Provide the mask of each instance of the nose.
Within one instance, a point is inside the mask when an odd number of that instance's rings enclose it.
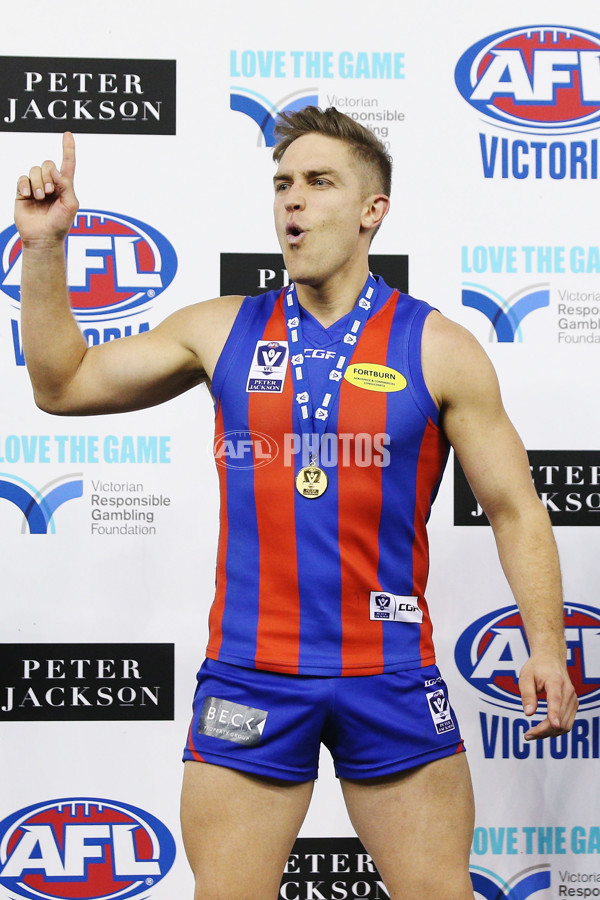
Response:
[[[287,211],[293,211],[303,209],[305,205],[304,193],[300,186],[296,185],[291,185],[285,195],[285,207]]]

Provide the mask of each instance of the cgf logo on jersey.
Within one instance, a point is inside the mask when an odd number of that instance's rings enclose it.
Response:
[[[455,659],[461,674],[479,693],[483,702],[509,714],[479,712],[484,754],[487,759],[496,757],[524,759],[534,754],[542,758],[548,746],[551,758],[600,758],[600,716],[584,714],[600,708],[600,610],[585,605],[567,604],[565,608],[565,633],[568,651],[567,661],[569,674],[579,699],[580,711],[571,733],[545,741],[525,742],[522,737],[531,725],[543,720],[547,709],[545,695],[539,699],[537,712],[531,720],[523,715],[518,680],[520,671],[528,657],[528,645],[521,618],[516,606],[490,612],[467,627],[456,644]]]
[[[146,321],[131,323],[134,318],[146,314],[153,300],[170,285],[176,275],[177,259],[174,249],[168,240],[154,228],[130,217],[97,210],[79,210],[66,241],[67,275],[73,313],[82,327],[89,345],[102,343],[137,332],[148,331],[151,325]],[[0,289],[10,297],[14,309],[20,309],[20,287],[22,258],[20,237],[14,225],[0,233]],[[24,365],[18,320],[11,320],[16,365]],[[97,327],[109,322],[108,327]]]
[[[92,798],[69,798],[43,802],[15,812],[0,822],[0,884],[14,896],[31,900],[108,900],[117,896],[122,900],[130,900],[145,894],[169,872],[175,858],[175,842],[169,830],[157,818],[133,806],[117,802]]]
[[[535,25],[509,29],[484,38],[469,48],[458,61],[455,72],[455,82],[464,99],[493,125],[509,130],[532,134],[534,138],[479,134],[484,178],[511,178],[594,179],[599,178],[598,139],[585,139],[586,132],[597,127],[600,120],[600,35],[583,29],[552,25]],[[557,139],[580,131],[582,139]]]

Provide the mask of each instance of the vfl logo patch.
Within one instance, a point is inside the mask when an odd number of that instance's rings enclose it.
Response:
[[[395,595],[387,592],[373,590],[370,594],[370,619],[376,621],[392,621],[422,624],[423,614],[418,605],[418,598]]]
[[[233,742],[246,746],[254,746],[260,743],[268,712],[214,697],[206,697],[203,708],[197,733]]]
[[[435,691],[427,693],[427,700],[434,725],[438,734],[442,734],[455,729],[455,725],[451,715],[450,706],[444,691],[442,688]]]
[[[289,351],[287,341],[266,341],[262,340],[257,342],[247,381],[246,392],[273,392],[282,393],[285,381]]]

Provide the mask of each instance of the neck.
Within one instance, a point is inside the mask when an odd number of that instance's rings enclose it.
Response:
[[[316,318],[323,326],[328,327],[348,313],[354,306],[369,274],[368,265],[365,265],[364,269],[349,277],[328,280],[326,284],[317,285],[303,284],[296,283],[297,296],[299,304]]]

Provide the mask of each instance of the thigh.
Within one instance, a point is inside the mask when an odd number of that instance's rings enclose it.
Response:
[[[474,808],[471,781],[465,753],[458,753],[385,778],[357,781],[341,780],[345,801],[353,826],[375,863],[393,900],[472,900],[473,894],[469,873],[469,857],[474,825]]]
[[[187,761],[185,767],[181,805],[182,829],[185,849],[197,883],[195,897],[204,900],[275,900],[285,865],[308,808],[313,788],[313,782],[296,783],[277,781],[206,763]]]

